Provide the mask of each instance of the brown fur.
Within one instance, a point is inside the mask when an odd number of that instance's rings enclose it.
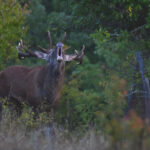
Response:
[[[0,73],[0,97],[8,97],[9,101],[14,100],[20,103],[22,101],[32,106],[36,107],[39,106],[45,99],[51,106],[53,105],[59,100],[60,96],[61,88],[63,83],[64,73],[64,67],[60,68],[60,75],[51,74],[50,70],[48,65],[45,65],[45,66],[29,68],[24,66],[13,66],[9,67]]]

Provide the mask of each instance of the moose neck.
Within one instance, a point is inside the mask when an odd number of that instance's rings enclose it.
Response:
[[[43,93],[45,100],[46,98],[48,102],[49,100],[49,103],[53,103],[54,100],[55,102],[55,98],[58,92],[59,94],[61,89],[61,88],[63,84],[64,76],[65,65],[64,62],[58,62],[56,63],[50,63],[46,64],[46,66],[42,69],[44,69],[42,77],[44,81],[43,84]]]
[[[46,67],[48,72],[47,73],[48,77],[51,77],[49,78],[54,77],[51,79],[55,79],[60,78],[60,76],[64,73],[64,69],[65,65],[63,60],[62,62],[55,61],[52,63],[47,63]]]

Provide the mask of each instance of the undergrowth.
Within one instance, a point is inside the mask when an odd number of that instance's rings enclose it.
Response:
[[[104,128],[100,128],[98,129],[94,127],[90,127],[85,131],[80,128],[73,130],[68,129],[66,125],[58,124],[56,119],[52,117],[51,113],[43,112],[39,113],[39,117],[35,117],[34,113],[30,107],[24,104],[21,115],[20,116],[13,110],[7,105],[3,105],[2,119],[0,123],[0,150],[60,150],[110,150],[148,150],[150,145],[150,128],[147,122],[142,120],[137,116],[135,112],[131,112],[131,117],[129,120],[121,119],[112,119],[106,123]]]

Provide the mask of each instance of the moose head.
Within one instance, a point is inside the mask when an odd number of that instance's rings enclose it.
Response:
[[[46,60],[48,65],[52,66],[52,64],[54,68],[59,68],[58,66],[64,67],[64,62],[68,61],[67,62],[75,60],[76,61],[80,64],[82,63],[82,59],[84,55],[84,51],[85,47],[84,44],[81,52],[79,52],[75,50],[75,54],[69,55],[65,54],[65,50],[69,49],[67,48],[64,49],[64,44],[63,44],[66,37],[66,32],[64,35],[62,41],[57,43],[55,48],[53,48],[52,43],[50,32],[48,32],[49,42],[49,48],[47,49],[43,48],[39,46],[42,51],[43,52],[37,51],[37,50],[33,52],[34,51],[29,51],[23,44],[22,39],[20,42],[18,46],[17,47],[18,52],[18,56],[20,59],[26,57],[35,57]],[[23,53],[21,50],[23,47],[26,51],[26,53]]]

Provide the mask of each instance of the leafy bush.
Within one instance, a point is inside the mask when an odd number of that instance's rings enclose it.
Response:
[[[4,67],[13,63],[16,59],[17,54],[16,47],[17,42],[21,39],[23,35],[26,30],[26,27],[24,26],[25,16],[26,13],[25,8],[22,8],[19,3],[15,0],[7,0],[9,1],[4,0],[0,0],[0,23],[0,42],[1,40],[0,47],[0,69],[4,68]]]

